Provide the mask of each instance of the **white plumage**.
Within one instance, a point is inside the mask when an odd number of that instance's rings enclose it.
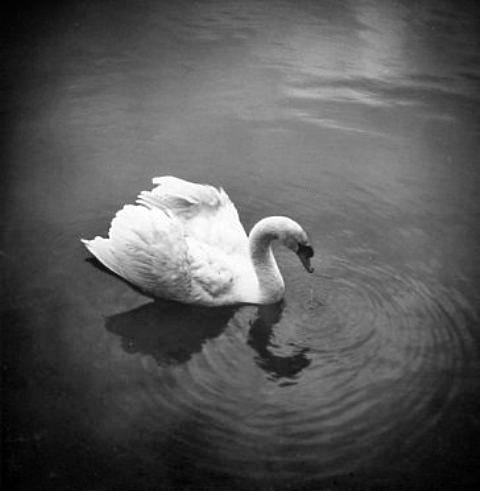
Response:
[[[188,303],[214,306],[242,303],[262,304],[278,301],[284,293],[284,284],[271,249],[271,241],[278,240],[298,254],[307,269],[312,272],[309,261],[314,252],[307,242],[307,235],[297,223],[286,217],[268,217],[256,224],[248,238],[238,216],[237,210],[223,189],[217,189],[212,186],[192,183],[172,176],[154,177],[155,189],[141,192],[135,205],[125,205],[112,220],[108,238],[96,237],[92,240],[82,240],[90,252],[108,268],[152,296],[170,299]]]

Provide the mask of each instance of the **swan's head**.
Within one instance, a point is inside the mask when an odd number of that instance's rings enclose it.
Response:
[[[279,234],[278,240],[285,246],[296,253],[300,259],[301,262],[305,268],[309,273],[313,273],[314,269],[311,265],[310,261],[314,254],[314,250],[309,241],[307,234],[299,224],[292,220],[288,219],[287,225]]]
[[[251,235],[259,239],[259,241],[264,240],[269,241],[277,240],[283,245],[296,253],[299,257],[303,265],[308,272],[312,273],[314,270],[309,260],[314,256],[314,251],[309,241],[307,234],[299,224],[290,218],[281,216],[263,218],[252,230]]]

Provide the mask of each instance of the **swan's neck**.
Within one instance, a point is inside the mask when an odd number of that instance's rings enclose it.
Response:
[[[272,242],[279,238],[277,231],[276,217],[270,217],[262,220],[256,224],[250,232],[249,239],[250,256],[254,267],[258,282],[260,299],[261,303],[267,303],[279,301],[282,297],[284,292],[284,282],[273,253],[272,248]]]

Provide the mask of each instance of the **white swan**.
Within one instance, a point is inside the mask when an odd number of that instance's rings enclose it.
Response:
[[[112,221],[107,239],[98,236],[91,240],[81,240],[90,252],[109,269],[150,295],[191,304],[214,306],[244,303],[257,304],[267,304],[279,301],[285,292],[284,283],[271,249],[272,241],[276,240],[298,254],[304,266],[309,272],[313,272],[310,262],[313,252],[305,232],[298,223],[287,217],[275,216],[262,219],[253,227],[248,238],[238,216],[237,210],[223,189],[217,189],[212,186],[193,183],[171,176],[153,178],[156,187],[151,191],[142,191],[138,197],[136,205],[125,205],[116,215]]]

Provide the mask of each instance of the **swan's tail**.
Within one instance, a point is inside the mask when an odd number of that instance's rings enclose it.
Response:
[[[104,265],[112,271],[147,292],[155,295],[175,299],[187,295],[190,283],[190,278],[186,269],[189,263],[187,256],[187,245],[181,228],[177,228],[167,214],[155,208],[150,209],[143,206],[131,205],[125,205],[115,216],[111,224],[108,238],[96,237],[92,240],[81,240],[87,249]]]
[[[81,239],[81,241],[86,247],[92,255],[96,258],[106,267],[115,273],[120,276],[124,276],[122,269],[114,255],[111,247],[111,243],[110,239],[106,239],[98,236],[91,240]]]
[[[165,239],[165,230],[168,229],[169,221],[165,214],[158,210],[152,211],[141,206],[127,205],[117,212],[111,223],[109,231],[108,238],[98,236],[91,240],[80,239],[82,242],[93,255],[105,266],[117,274],[131,281],[136,275],[132,270],[132,266],[136,266],[139,257],[143,258],[142,252],[160,240],[159,234]]]

